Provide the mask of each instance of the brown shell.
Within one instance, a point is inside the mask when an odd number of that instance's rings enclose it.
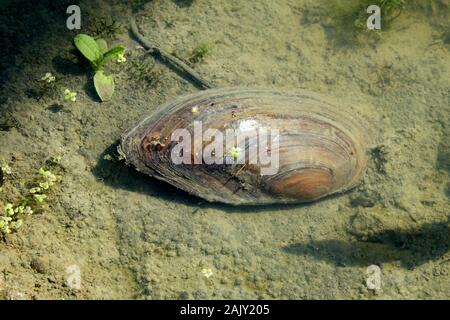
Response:
[[[217,201],[236,205],[243,204],[295,203],[312,201],[337,192],[342,192],[356,185],[365,171],[367,159],[365,149],[366,145],[361,127],[361,120],[351,113],[318,95],[305,91],[300,91],[294,94],[260,89],[227,88],[207,90],[181,97],[163,106],[156,112],[146,117],[136,126],[123,135],[119,151],[127,162],[140,171],[167,182],[190,193],[210,201]],[[212,128],[223,130],[230,128],[238,130],[243,123],[251,122],[253,127],[279,130],[279,171],[272,175],[261,175],[261,166],[253,164],[174,164],[170,157],[172,148],[177,144],[170,141],[174,129],[185,128],[193,134],[193,121],[202,121],[203,129]]]

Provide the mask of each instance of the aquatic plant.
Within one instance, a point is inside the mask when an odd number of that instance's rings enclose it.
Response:
[[[29,206],[19,205],[15,208],[12,203],[7,203],[4,207],[0,214],[0,233],[4,235],[12,232],[20,228],[23,224],[23,215],[29,215],[33,213],[32,209]]]
[[[41,100],[45,96],[51,96],[56,92],[61,79],[50,72],[46,72],[42,77],[35,79],[34,86],[29,88],[27,91],[28,96],[37,100]]]
[[[2,162],[0,168],[1,172],[5,175],[9,175],[12,174],[12,170],[8,163],[4,162]]]
[[[66,89],[65,88],[64,95],[64,100],[68,101],[75,102],[76,100],[77,93],[75,92],[70,91],[72,90]]]
[[[75,46],[90,63],[95,73],[93,78],[95,90],[102,101],[106,101],[110,100],[114,92],[114,80],[112,75],[106,75],[104,72],[105,65],[110,61],[115,59],[117,62],[121,63],[127,61],[124,55],[125,51],[125,46],[119,45],[109,49],[107,43],[104,39],[98,39],[96,40],[90,36],[85,34],[78,34],[74,39]]]
[[[110,154],[106,154],[103,156],[103,160],[110,161],[114,160],[113,159],[113,158]]]
[[[35,193],[34,198],[37,203],[41,203],[48,197],[44,194],[36,194]]]
[[[48,169],[42,167],[37,171],[38,175],[31,184],[26,184],[31,186],[25,196],[21,196],[21,199],[15,204],[8,202],[3,208],[3,210],[0,209],[0,235],[4,236],[19,229],[23,224],[23,218],[32,214],[41,207],[48,197],[48,194],[50,190],[60,178],[60,177]],[[47,160],[46,165],[53,167],[57,167],[51,160]],[[1,172],[5,171],[12,172],[11,168],[6,168],[2,166]]]
[[[229,156],[236,160],[238,158],[239,158],[241,150],[239,149],[241,148],[236,147],[232,147],[229,152]]]
[[[376,0],[375,3],[376,5],[377,3],[385,15],[387,14],[389,18],[395,18],[405,6],[407,1],[403,0]]]
[[[41,78],[41,80],[46,82],[48,83],[52,83],[56,81],[56,78],[52,73],[48,72]]]
[[[195,114],[196,113],[198,113],[198,108],[199,107],[195,106],[191,108],[191,112]]]
[[[2,187],[5,179],[6,177],[7,176],[12,174],[12,171],[10,167],[6,162],[2,161],[0,167],[0,192],[2,191]]]
[[[202,61],[205,57],[211,53],[213,47],[211,43],[207,42],[203,42],[193,49],[191,54],[188,58],[187,60],[192,63],[197,63]]]
[[[12,220],[11,213],[14,214],[14,210],[12,206],[12,204],[7,204],[4,208],[4,209],[1,215],[0,216],[0,229],[1,233],[6,234],[11,232],[10,224]]]
[[[201,271],[203,275],[207,278],[210,278],[213,274],[213,272],[211,268],[203,268]]]

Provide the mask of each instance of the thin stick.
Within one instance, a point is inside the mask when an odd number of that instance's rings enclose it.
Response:
[[[141,44],[147,51],[149,53],[157,56],[183,72],[189,76],[190,80],[196,83],[200,88],[204,89],[213,88],[214,86],[213,84],[203,79],[195,70],[190,67],[180,59],[165,51],[154,44],[147,40],[140,34],[134,18],[130,18],[130,24],[132,33]]]

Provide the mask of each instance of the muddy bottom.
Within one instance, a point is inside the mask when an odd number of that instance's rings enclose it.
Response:
[[[384,23],[381,31],[369,31],[356,25],[363,1],[264,0],[258,1],[181,0],[149,1],[80,1],[82,30],[68,30],[66,25],[68,1],[44,1],[32,5],[25,1],[7,1],[0,20],[1,43],[5,53],[0,59],[1,72],[0,111],[0,151],[1,177],[0,208],[30,204],[33,213],[19,213],[24,224],[0,237],[0,297],[6,299],[426,299],[446,299],[450,290],[450,208],[449,89],[450,85],[449,0],[411,1]],[[122,133],[161,104],[199,89],[178,72],[144,51],[129,35],[129,14],[134,16],[144,36],[184,61],[216,87],[302,88],[330,96],[344,106],[349,106],[364,118],[369,164],[363,182],[349,192],[304,205],[234,206],[206,202],[136,171],[116,158],[116,144]],[[110,62],[107,69],[116,82],[112,101],[100,102],[92,83],[92,69],[73,47],[73,37],[80,31],[126,47],[125,63]],[[57,178],[54,184],[42,192],[47,198],[39,200],[29,191],[47,179],[39,169],[49,170]],[[64,99],[65,88],[78,94],[73,102]],[[207,53],[199,58],[194,49],[207,44]],[[41,79],[47,72],[56,77],[51,84]]]

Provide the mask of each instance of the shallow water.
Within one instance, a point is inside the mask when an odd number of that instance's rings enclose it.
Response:
[[[107,40],[127,47],[127,61],[124,65],[112,64],[116,85],[113,101],[100,103],[91,84],[89,69],[73,52],[72,40],[76,32],[65,28],[67,3],[42,2],[38,5],[10,1],[1,18],[2,45],[8,53],[1,58],[0,160],[9,165],[12,174],[3,174],[0,206],[19,203],[33,183],[37,171],[49,158],[60,158],[54,167],[61,179],[48,193],[48,199],[24,220],[23,226],[0,241],[0,296],[7,299],[30,298],[71,299],[76,298],[197,299],[256,298],[289,299],[446,299],[450,290],[449,170],[449,89],[450,85],[449,0],[411,1],[404,10],[378,33],[356,30],[353,1],[281,1],[157,0],[128,2],[81,1],[82,33],[95,34],[102,18],[110,24],[113,18],[122,25]],[[198,89],[173,70],[144,52],[128,33],[128,9],[132,11],[144,35],[175,55],[186,58],[200,42],[212,43],[213,50],[193,68],[216,86],[254,86],[291,89],[304,88],[330,96],[361,115],[367,125],[366,140],[370,156],[369,169],[360,185],[349,192],[306,205],[234,206],[207,203],[140,173],[105,155],[114,155],[116,143],[123,131],[161,104]],[[375,290],[367,286],[368,266],[379,266],[382,287]],[[43,90],[41,78],[48,71],[59,79],[52,90]],[[66,284],[75,269],[80,271],[81,288],[76,291]],[[62,97],[65,87],[77,92],[77,102],[67,104]]]

